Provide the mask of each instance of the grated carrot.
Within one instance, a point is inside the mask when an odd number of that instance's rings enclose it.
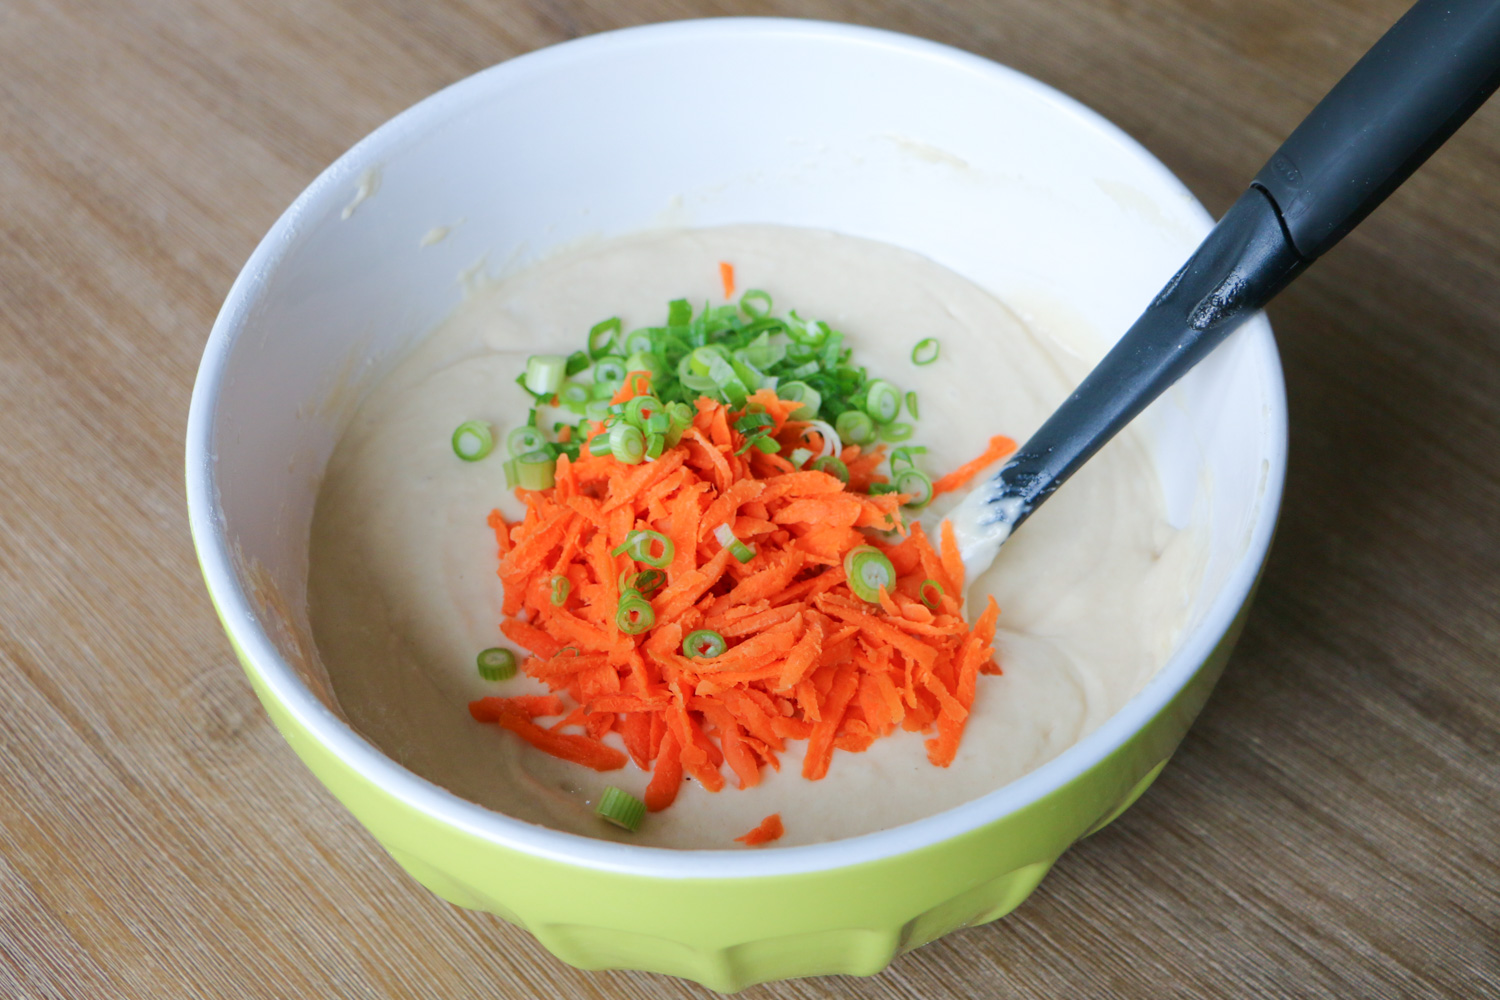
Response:
[[[735,275],[733,265],[727,262],[719,262],[719,270],[724,293],[724,298],[727,300],[732,298],[735,290]]]
[[[988,466],[1013,453],[1017,446],[1014,440],[1001,434],[991,437],[987,450],[976,458],[933,482],[933,496],[961,489]]]
[[[775,841],[784,835],[784,825],[779,813],[775,813],[767,816],[757,827],[743,835],[734,839],[749,846],[757,846]]]
[[[963,574],[950,524],[944,523],[937,551],[919,525],[903,524],[900,494],[867,495],[884,451],[848,446],[841,453],[851,481],[768,461],[733,428],[741,413],[703,397],[680,443],[655,461],[627,466],[606,453],[559,460],[553,488],[518,492],[528,511],[518,523],[491,512],[504,591],[502,633],[531,654],[521,668],[555,694],[537,698],[482,698],[469,705],[474,718],[509,730],[541,751],[601,771],[633,763],[652,774],[643,799],[651,812],[670,807],[689,776],[711,792],[725,786],[724,766],[741,789],[757,785],[766,765],[778,770],[788,741],[806,741],[802,774],[813,781],[825,776],[839,753],[857,753],[899,730],[928,733],[928,760],[942,767],[954,761],[980,674],[1000,672],[992,658],[997,608],[991,603],[971,628],[959,614]],[[674,549],[648,599],[656,619],[643,633],[627,635],[614,622],[623,587],[648,567],[619,551],[631,531],[658,531]],[[871,543],[888,555],[897,577],[876,603],[861,601],[851,590],[841,565],[852,548]],[[762,388],[750,397],[784,445],[800,444],[804,425],[789,418],[799,405]],[[712,659],[684,654],[683,640],[699,628],[719,633],[725,649]],[[997,437],[985,455],[938,482],[964,482],[1014,445]],[[753,557],[741,564],[715,535],[724,524],[755,547]],[[619,403],[650,392],[649,374],[632,371],[614,399]],[[739,839],[753,846],[781,836],[779,815]],[[569,598],[554,606],[552,581],[560,575],[570,582]],[[944,591],[931,607],[923,602],[923,584],[935,580]],[[549,727],[533,720],[558,717]]]

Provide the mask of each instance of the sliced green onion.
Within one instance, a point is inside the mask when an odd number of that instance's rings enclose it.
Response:
[[[651,628],[655,622],[654,610],[649,602],[636,593],[635,596],[623,597],[618,606],[616,621],[617,628],[622,632],[632,635],[640,634]]]
[[[712,658],[723,654],[727,648],[727,644],[723,636],[715,631],[702,629],[691,632],[684,640],[681,647],[683,655],[692,658]]]
[[[753,559],[755,554],[754,547],[747,544],[738,539],[735,535],[732,528],[726,523],[718,526],[715,530],[715,536],[723,548],[728,549],[733,557],[741,563],[746,563]]]
[[[905,505],[915,509],[923,507],[931,501],[933,494],[933,482],[927,474],[911,465],[897,474],[895,484],[899,493],[912,495]]]
[[[792,451],[788,457],[788,459],[793,466],[800,469],[805,465],[807,461],[813,457],[813,452],[805,448],[797,448]]]
[[[494,647],[483,650],[477,655],[478,672],[482,679],[489,681],[502,681],[513,677],[517,671],[517,660],[515,654],[509,649]]]
[[[881,440],[892,442],[901,442],[909,439],[914,434],[914,426],[911,422],[899,421],[882,425],[879,429],[879,436]]]
[[[571,377],[587,369],[591,363],[591,357],[584,351],[575,351],[566,358],[565,377]]]
[[[555,458],[546,451],[538,450],[519,455],[514,459],[516,471],[517,484],[523,489],[535,491],[551,488],[555,485]]]
[[[635,530],[628,533],[623,544],[612,551],[610,555],[628,554],[630,558],[656,568],[663,568],[670,564],[675,553],[675,545],[668,537],[659,532],[647,530]],[[652,549],[653,544],[660,546],[660,552],[653,554]]]
[[[888,483],[872,483],[869,488],[868,495],[875,496],[890,494],[900,492],[894,484]]]
[[[513,489],[519,486],[519,475],[518,462],[513,458],[504,462],[502,466],[506,482],[507,489]]]
[[[512,456],[517,456],[530,452],[545,448],[547,442],[540,430],[531,426],[520,426],[511,431],[507,438],[507,446]]]
[[[554,606],[563,606],[571,590],[571,581],[564,575],[555,575],[551,580],[550,603]]]
[[[586,405],[584,413],[587,419],[596,422],[601,422],[605,421],[609,414],[609,402],[602,400],[593,400]]]
[[[587,405],[591,397],[590,390],[588,386],[574,382],[568,382],[561,389],[558,394],[561,403],[571,411],[579,415],[585,414]]]
[[[864,410],[876,423],[883,424],[891,422],[899,414],[902,404],[902,397],[899,390],[891,383],[877,378],[868,385]]]
[[[786,357],[787,349],[785,345],[771,342],[769,331],[761,331],[748,345],[733,352],[733,356],[763,371],[779,363]]]
[[[831,425],[824,421],[818,420],[809,420],[802,433],[804,442],[810,432],[815,432],[821,437],[822,445],[817,457],[837,456],[841,455],[843,450],[843,443],[837,430]]]
[[[739,304],[741,310],[751,317],[757,319],[763,319],[770,315],[772,307],[772,297],[767,293],[758,289],[748,289],[742,294]]]
[[[622,328],[622,320],[618,317],[613,317],[597,324],[590,329],[588,337],[588,352],[591,357],[596,359],[610,352],[616,338]]]
[[[665,435],[653,432],[645,434],[645,459],[653,461],[661,457],[665,449]]]
[[[726,402],[735,408],[741,407],[749,393],[749,389],[731,362],[718,353],[711,353],[708,362],[708,376],[713,379],[716,387],[721,393]],[[695,365],[698,353],[707,349],[700,349],[695,354]]]
[[[686,326],[691,322],[693,310],[691,304],[685,299],[678,299],[668,302],[668,326]]]
[[[770,415],[763,412],[748,412],[734,422],[734,428],[742,433],[749,433],[762,428],[770,428],[775,426],[775,420]]]
[[[651,374],[653,379],[659,376],[665,370],[661,359],[655,354],[648,351],[634,351],[626,359],[625,364],[628,371],[645,371]]]
[[[625,337],[623,351],[628,355],[633,355],[639,353],[652,353],[654,349],[652,331],[644,328],[633,331]]]
[[[625,464],[638,464],[644,459],[646,444],[644,434],[639,428],[623,422],[614,424],[609,433],[609,443],[610,451],[617,460]]]
[[[916,391],[908,391],[905,397],[905,401],[907,409],[913,419],[919,419],[918,402],[918,397]]]
[[[629,370],[626,364],[626,359],[616,355],[607,355],[596,359],[594,372],[596,385],[609,385],[615,388],[622,384]]]
[[[453,433],[451,442],[454,453],[465,461],[472,462],[480,460],[490,454],[494,446],[493,432],[490,424],[482,421],[466,421],[458,426]]]
[[[657,589],[665,583],[666,575],[662,570],[653,568],[637,573],[627,570],[621,573],[619,583],[620,592],[633,591],[643,596],[653,590]]]
[[[919,599],[931,610],[939,610],[940,600],[945,594],[944,588],[934,579],[929,578],[923,581],[919,589]]]
[[[656,397],[648,395],[632,397],[625,405],[624,418],[626,422],[644,431],[647,429],[646,423],[651,415],[663,412],[663,405]]]
[[[849,482],[850,474],[848,467],[841,459],[831,456],[826,456],[816,460],[813,464],[813,469],[836,477],[846,484]]]
[[[535,355],[528,358],[525,374],[525,387],[534,394],[544,396],[555,394],[561,386],[566,374],[567,359],[561,355],[550,354],[546,355]]]
[[[801,420],[809,420],[815,418],[821,406],[822,394],[801,380],[779,383],[775,391],[780,399],[800,402],[802,406],[790,414],[790,419]]]
[[[905,466],[916,466],[915,455],[926,454],[926,448],[922,446],[904,446],[892,450],[889,457],[890,468],[894,474]]]
[[[835,423],[835,428],[842,441],[858,444],[866,444],[875,439],[875,423],[865,411],[850,409],[840,414]]]
[[[712,344],[696,348],[690,355],[690,371],[696,375],[707,375],[712,361],[715,356],[723,357],[722,348],[718,345]]]
[[[937,360],[939,353],[939,341],[935,338],[929,337],[918,342],[912,351],[911,359],[915,365],[927,365]]]
[[[642,801],[614,786],[607,786],[596,808],[596,814],[606,821],[633,833],[637,831],[646,813],[646,806]]]
[[[696,369],[695,353],[684,354],[678,363],[676,371],[679,382],[694,394],[710,392],[716,388],[714,381],[706,375],[706,362],[702,373]]]
[[[861,546],[852,550],[845,556],[843,567],[850,586],[854,593],[863,600],[874,603],[879,602],[879,592],[882,587],[889,591],[894,587],[896,575],[893,565],[885,555],[872,546]]]
[[[790,339],[799,344],[811,347],[818,347],[824,345],[830,336],[831,331],[827,324],[816,320],[803,320],[793,309],[790,313],[791,321],[788,325],[787,332]]]
[[[670,431],[672,426],[671,419],[665,411],[656,411],[646,418],[642,428],[648,435],[653,434],[663,435]]]

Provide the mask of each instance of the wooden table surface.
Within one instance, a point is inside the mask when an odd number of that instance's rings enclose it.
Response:
[[[185,526],[181,452],[190,388],[210,323],[234,275],[275,217],[328,162],[386,118],[444,85],[512,55],[581,35],[646,21],[735,13],[784,14],[861,22],[935,38],[1007,63],[1081,98],[1142,140],[1215,211],[1223,211],[1279,140],[1404,7],[1402,0],[812,0],[746,5],[685,0],[0,0],[0,837],[0,995],[38,997],[701,997],[697,985],[640,973],[580,973],[550,958],[521,930],[438,901],[405,876],[305,771],[272,728],[237,667],[204,593]],[[1280,534],[1242,644],[1204,714],[1155,788],[1118,823],[1068,853],[1033,898],[1009,918],[918,950],[875,979],[815,979],[749,989],[752,998],[1500,996],[1500,102],[1485,108],[1422,172],[1273,306],[1292,406],[1291,465]]]

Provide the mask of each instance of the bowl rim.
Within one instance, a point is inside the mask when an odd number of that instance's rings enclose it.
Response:
[[[519,820],[469,801],[401,767],[324,705],[269,638],[235,568],[234,546],[224,530],[217,492],[214,434],[218,399],[231,351],[271,273],[291,250],[304,218],[323,195],[456,113],[504,88],[573,63],[644,45],[711,42],[756,37],[891,49],[935,61],[1024,90],[1132,153],[1195,206],[1206,230],[1213,219],[1174,174],[1126,132],[1075,99],[1008,66],[941,43],[877,28],[803,19],[732,17],[650,24],[592,35],[523,54],[455,82],[393,117],[340,156],[303,191],[264,236],[233,283],[211,330],[193,390],[186,433],[186,487],[191,532],[207,588],[229,636],[270,697],[329,753],[403,804],[467,834],[536,857],[599,871],[654,878],[730,880],[791,875],[860,865],[936,846],[1025,808],[1084,774],[1125,744],[1178,695],[1207,659],[1249,597],[1270,546],[1284,486],[1287,445],[1285,385],[1274,339],[1263,315],[1240,330],[1245,347],[1267,372],[1267,467],[1262,496],[1248,542],[1200,622],[1139,692],[1095,730],[1045,764],[994,791],[945,811],[888,829],[826,842],[760,851],[650,847],[590,838]]]

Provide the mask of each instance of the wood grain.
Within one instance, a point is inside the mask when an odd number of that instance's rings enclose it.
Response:
[[[180,451],[191,381],[215,308],[260,235],[315,173],[372,127],[435,89],[497,61],[566,38],[639,22],[730,13],[784,14],[861,22],[935,38],[1008,63],[1081,98],[1137,136],[1221,212],[1272,148],[1403,7],[1399,0],[826,0],[738,5],[692,0],[5,0],[0,6],[0,484],[0,995],[32,997],[701,997],[700,987],[643,973],[577,973],[498,920],[446,906],[405,877],[300,766],[273,731],[239,673],[203,592],[185,528]],[[1153,791],[1112,828],[1073,849],[1020,912],[907,955],[875,980],[819,979],[750,989],[753,998],[1500,996],[1500,182],[1500,104],[1484,109],[1422,172],[1273,307],[1292,403],[1292,462],[1281,532],[1243,644],[1203,717]]]

